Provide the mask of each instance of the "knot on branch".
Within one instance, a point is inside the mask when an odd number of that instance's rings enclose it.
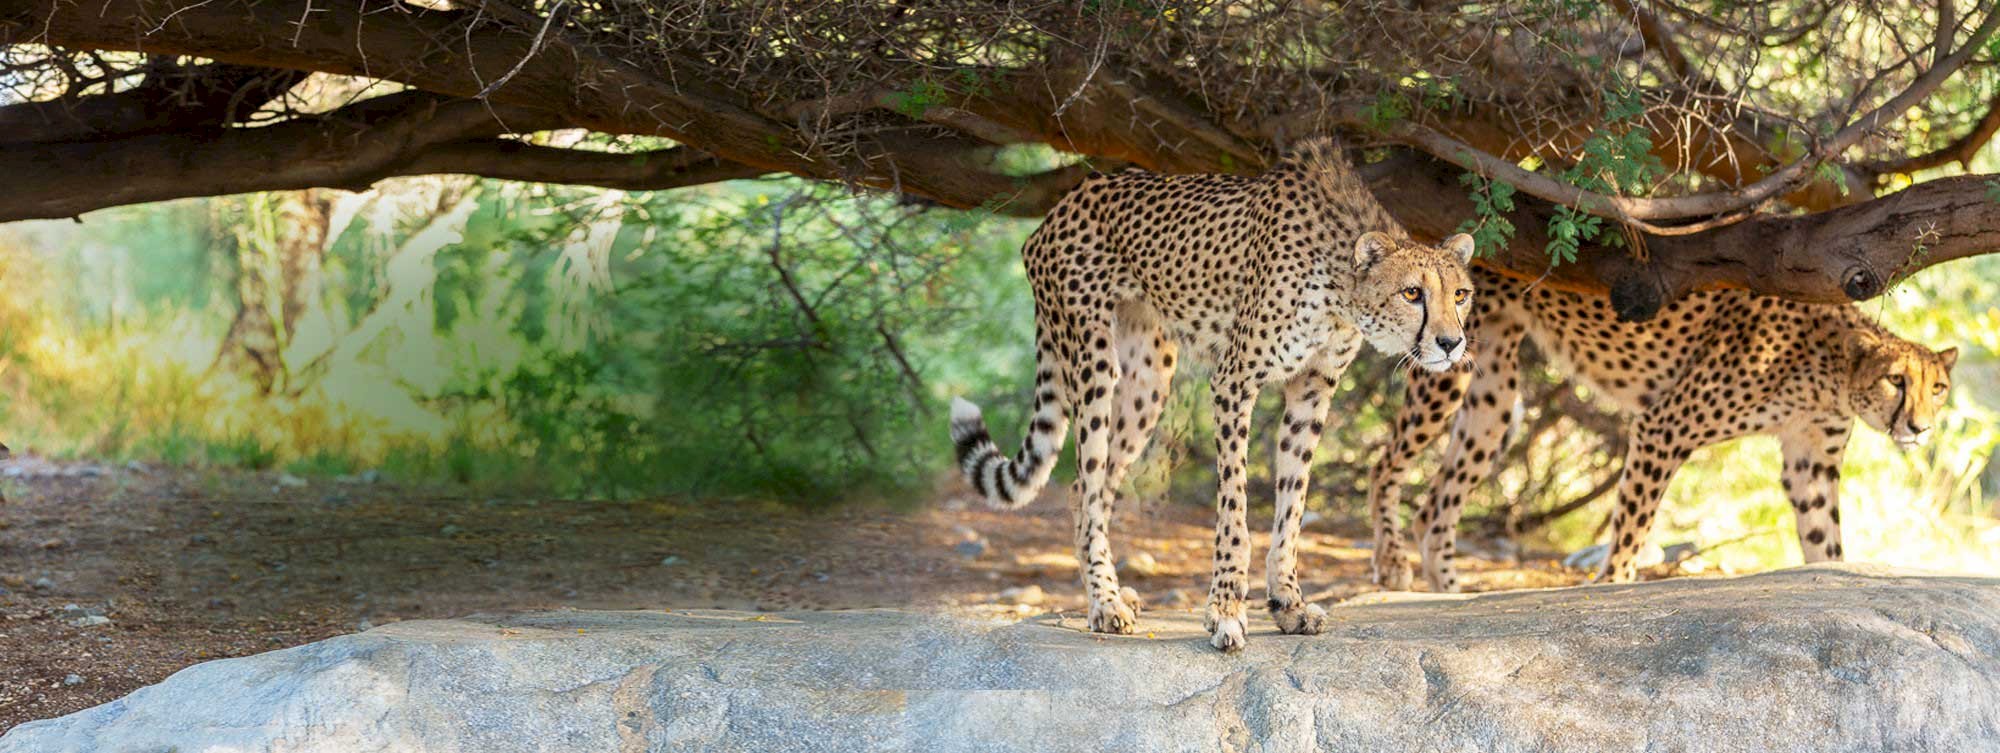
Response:
[[[1866,267],[1853,267],[1847,271],[1842,284],[1843,291],[1851,300],[1859,301],[1874,297],[1882,292],[1885,286],[1882,277]]]
[[[1638,271],[1633,271],[1617,279],[1612,285],[1610,291],[1611,304],[1619,320],[1623,322],[1645,322],[1656,316],[1664,303],[1665,295],[1659,283]]]

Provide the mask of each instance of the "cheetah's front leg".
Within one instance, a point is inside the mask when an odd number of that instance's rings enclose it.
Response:
[[[1250,380],[1240,375],[1219,373],[1211,381],[1216,429],[1218,490],[1216,541],[1207,606],[1204,613],[1204,627],[1211,635],[1211,645],[1228,653],[1239,650],[1246,644],[1247,625],[1245,611],[1249,554],[1249,535],[1246,519],[1245,459],[1256,387]]]
[[[1798,425],[1779,433],[1784,463],[1781,479],[1793,507],[1799,544],[1805,562],[1840,561],[1843,557],[1841,538],[1838,488],[1844,452],[1853,420],[1828,417]]]
[[[1297,550],[1310,464],[1323,430],[1331,399],[1341,374],[1359,348],[1359,343],[1342,343],[1314,367],[1294,377],[1286,384],[1283,434],[1275,447],[1274,466],[1277,503],[1271,544],[1266,561],[1268,608],[1282,633],[1315,635],[1325,630],[1326,612],[1318,606],[1305,603],[1300,587],[1297,570]]]

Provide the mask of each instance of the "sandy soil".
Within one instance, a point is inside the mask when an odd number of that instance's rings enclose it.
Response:
[[[304,480],[277,474],[53,463],[20,457],[0,468],[0,729],[104,703],[197,662],[288,647],[393,621],[523,609],[716,607],[773,610],[893,606],[1029,615],[1083,608],[1061,489],[1021,511],[1005,513],[970,508],[947,493],[927,508],[904,512],[863,505],[812,513],[760,502],[679,500],[601,502],[493,497],[457,489],[347,480]],[[1137,587],[1150,610],[1193,610],[1205,592],[1210,514],[1198,504],[1122,503],[1112,537],[1126,584]],[[1310,523],[1301,554],[1306,591],[1316,601],[1338,601],[1369,591],[1366,528],[1358,521]],[[1478,556],[1476,541],[1461,558],[1469,591],[1567,585],[1582,580],[1543,555],[1505,563]],[[1041,600],[1011,590],[1040,588]]]

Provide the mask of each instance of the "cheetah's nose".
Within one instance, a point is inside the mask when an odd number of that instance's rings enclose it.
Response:
[[[1449,355],[1457,346],[1463,342],[1462,338],[1439,335],[1434,340],[1441,350]]]

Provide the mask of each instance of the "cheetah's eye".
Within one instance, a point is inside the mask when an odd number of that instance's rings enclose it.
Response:
[[[1460,289],[1454,292],[1454,301],[1458,304],[1464,304],[1469,298],[1472,291],[1465,289]]]
[[[1891,374],[1886,378],[1889,383],[1900,390],[1906,387],[1906,380],[1901,374]]]
[[[1941,382],[1933,384],[1932,393],[1934,397],[1942,397],[1947,389],[1947,385]]]
[[[1408,302],[1415,303],[1422,299],[1423,292],[1420,287],[1413,286],[1405,288],[1401,292],[1402,298]]]

